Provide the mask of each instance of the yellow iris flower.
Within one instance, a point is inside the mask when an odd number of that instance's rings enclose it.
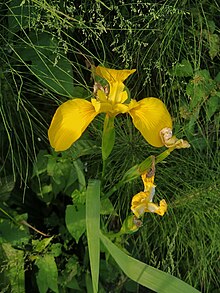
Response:
[[[133,196],[131,205],[131,209],[134,214],[137,218],[139,218],[146,212],[156,213],[162,216],[163,216],[167,209],[167,204],[165,200],[161,200],[159,205],[152,203],[155,192],[154,177],[155,176],[149,177],[148,178],[146,173],[145,172],[142,176],[142,180],[144,184],[144,191],[137,194]]]
[[[77,98],[68,101],[59,106],[55,113],[48,131],[49,140],[52,147],[57,151],[63,151],[69,148],[82,134],[95,117],[101,113],[105,113],[110,117],[114,117],[120,113],[129,113],[132,118],[134,126],[138,129],[150,145],[157,147],[165,145],[160,133],[165,128],[172,129],[172,122],[171,117],[166,107],[162,101],[156,98],[151,97],[142,99],[140,102],[132,99],[129,103],[125,103],[128,98],[128,94],[125,88],[124,81],[130,75],[136,71],[135,69],[129,70],[116,70],[98,66],[95,70],[95,74],[103,78],[109,83],[104,87],[95,83],[96,93],[95,97],[91,99],[91,102],[83,99]]]

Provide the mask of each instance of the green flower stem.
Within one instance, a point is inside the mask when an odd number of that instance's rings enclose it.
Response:
[[[150,169],[152,165],[153,159],[155,159],[155,164],[157,164],[161,162],[167,157],[169,156],[171,152],[176,148],[174,147],[167,149],[156,157],[152,156],[149,157],[143,161],[143,162],[138,165],[136,165],[129,169],[124,175],[122,179],[111,189],[107,192],[103,198],[108,198],[116,191],[122,186],[126,183],[131,181],[137,178],[142,174]]]
[[[104,124],[102,136],[102,158],[103,162],[102,173],[102,180],[104,177],[106,165],[106,161],[108,158],[113,148],[115,141],[115,134],[114,121],[114,117],[111,117],[107,114],[106,114],[104,122]]]

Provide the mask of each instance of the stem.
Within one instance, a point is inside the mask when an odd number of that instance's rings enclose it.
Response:
[[[149,157],[141,163],[134,168],[135,167],[133,167],[125,173],[128,173],[132,168],[134,169],[131,173],[132,175],[128,178],[127,176],[127,179],[122,178],[118,183],[105,194],[103,198],[108,198],[116,191],[122,186],[126,183],[132,181],[137,178],[143,173],[147,171],[147,169],[150,169],[152,164],[150,164],[149,159],[150,157],[151,159],[155,158],[155,165],[161,162],[167,157],[169,156],[171,152],[176,148],[174,147],[167,149],[159,155],[155,157],[153,156]]]
[[[106,160],[103,159],[102,168],[102,172],[101,179],[102,183],[104,181],[104,177],[106,168]]]

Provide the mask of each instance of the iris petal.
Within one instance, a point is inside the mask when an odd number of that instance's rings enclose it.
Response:
[[[129,113],[132,117],[133,123],[150,145],[157,147],[160,147],[164,145],[162,141],[160,136],[160,132],[163,128],[167,127],[172,128],[172,122],[171,117],[164,103],[160,100],[156,98],[146,98],[138,102],[133,99],[129,105],[129,109],[130,107]]]
[[[96,75],[97,75],[105,79],[110,83],[115,82],[122,82],[126,79],[127,79],[129,75],[130,75],[136,71],[136,69],[128,70],[121,70],[111,69],[100,66],[97,66],[95,70]]]
[[[87,127],[95,117],[98,113],[95,110],[92,104],[88,101],[81,99],[74,99],[66,102],[59,106],[55,113],[48,131],[49,140],[52,147],[57,151],[63,151],[69,148],[82,134]]]

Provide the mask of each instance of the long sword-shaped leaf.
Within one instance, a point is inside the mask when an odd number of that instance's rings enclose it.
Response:
[[[86,195],[86,225],[88,245],[90,262],[91,271],[93,288],[94,293],[98,292],[99,267],[100,253],[100,240],[99,236],[100,222],[100,180],[90,180],[88,184]]]
[[[121,250],[105,236],[100,232],[100,238],[102,242],[114,259],[119,266],[124,272],[128,277],[142,285],[155,291],[159,293],[198,293],[199,291],[177,278],[169,274],[154,268],[140,261],[133,258],[125,253]]]

